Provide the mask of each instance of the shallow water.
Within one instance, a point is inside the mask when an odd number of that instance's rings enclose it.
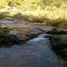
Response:
[[[67,62],[60,58],[61,57],[56,56],[56,55],[51,49],[50,41],[48,37],[44,37],[46,36],[46,34],[42,34],[36,38],[30,40],[24,44],[19,45],[15,45],[10,48],[3,48],[5,47],[0,48],[0,67],[67,67]]]

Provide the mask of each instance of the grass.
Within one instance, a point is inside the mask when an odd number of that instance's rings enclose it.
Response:
[[[0,26],[0,28],[5,28],[9,30],[18,29],[31,29],[33,27],[29,26],[4,26],[6,27]]]

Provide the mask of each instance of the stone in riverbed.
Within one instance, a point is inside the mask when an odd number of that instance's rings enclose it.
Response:
[[[9,47],[15,44],[18,44],[23,43],[30,39],[35,37],[42,33],[42,32],[37,29],[36,30],[32,29],[28,30],[30,29],[20,29],[22,30],[15,29],[17,30],[13,29],[15,30],[10,30],[6,28],[4,28],[2,29],[1,27],[0,32],[0,46]],[[33,31],[32,32],[32,30],[33,30]],[[11,31],[11,32],[10,33],[10,31]]]
[[[37,29],[35,29],[33,28],[28,30],[26,29],[15,30],[15,33],[14,30],[10,33],[14,35],[20,40],[23,40],[24,41],[34,37],[42,33],[43,32]],[[13,32],[14,32],[14,33],[13,34]]]
[[[34,28],[29,30],[30,34],[33,34],[34,35],[42,33],[42,31],[38,29]]]

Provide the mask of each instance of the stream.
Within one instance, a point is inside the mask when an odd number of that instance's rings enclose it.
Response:
[[[35,38],[30,40],[24,44],[19,45],[15,45],[9,48],[5,48],[5,47],[0,48],[0,67],[67,67],[67,61],[65,61],[56,55],[52,50],[50,42],[48,35],[44,33],[45,34],[42,34]]]

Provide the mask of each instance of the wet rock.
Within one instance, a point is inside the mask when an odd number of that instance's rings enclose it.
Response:
[[[37,29],[31,28],[33,29],[22,29],[10,31],[12,32],[9,34],[12,34],[16,36],[19,40],[25,41],[31,39],[29,38],[33,38],[37,36],[43,32]]]
[[[34,28],[29,30],[30,34],[34,35],[39,34],[43,33],[42,32],[42,30]]]
[[[41,30],[32,28],[30,29],[11,29],[11,30],[7,28],[0,28],[0,46],[11,46],[15,44],[25,43],[27,41],[41,34],[43,32]]]
[[[41,31],[37,29],[33,29],[25,30],[22,29],[22,30],[17,31],[20,32],[16,35],[18,38],[19,39],[24,41],[25,40],[29,40],[27,39],[33,38],[38,35],[42,33]]]

